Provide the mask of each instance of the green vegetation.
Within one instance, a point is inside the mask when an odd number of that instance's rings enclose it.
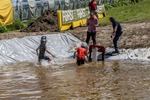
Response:
[[[117,20],[121,22],[126,22],[139,21],[150,20],[150,10],[149,10],[150,8],[149,3],[150,5],[150,0],[141,0],[137,3],[133,4],[131,4],[127,2],[119,3],[117,2],[112,5],[111,3],[111,5],[107,4],[105,5],[106,9],[106,17],[101,19],[100,18],[100,22],[103,26],[104,25],[111,23],[109,21],[109,17],[111,16],[115,18]]]
[[[18,30],[19,30],[26,27],[26,24],[19,20],[15,20],[13,23],[13,24],[5,26],[0,26],[0,33],[4,33],[9,31]]]
[[[6,27],[7,26],[0,26],[0,33],[3,33],[8,31]]]

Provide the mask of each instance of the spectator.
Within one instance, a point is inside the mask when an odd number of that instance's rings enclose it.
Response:
[[[94,44],[96,44],[96,27],[98,27],[98,19],[96,18],[95,17],[94,13],[90,13],[90,18],[87,19],[87,23],[86,23],[88,27],[87,35],[86,39],[86,43],[89,44],[90,37],[92,37],[93,43]]]
[[[98,19],[97,7],[97,3],[96,0],[93,0],[89,2],[89,7],[90,13],[94,13]]]
[[[117,43],[119,39],[122,34],[122,28],[119,22],[117,21],[112,17],[109,18],[109,19],[112,24],[113,30],[113,34],[112,32],[111,38],[113,38],[113,42],[115,51],[112,53],[119,53],[118,44]]]

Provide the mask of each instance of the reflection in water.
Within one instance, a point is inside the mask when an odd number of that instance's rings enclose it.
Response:
[[[150,72],[149,65],[144,65],[128,63],[123,63],[116,61],[102,62],[92,63],[86,64],[82,66],[77,66],[74,64],[70,64],[62,66],[63,67],[53,69],[52,67],[34,66],[34,64],[28,63],[20,63],[12,65],[7,67],[5,66],[0,68],[0,100],[130,100],[149,100],[150,90]]]

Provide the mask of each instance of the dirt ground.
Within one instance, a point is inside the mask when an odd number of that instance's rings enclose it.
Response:
[[[43,16],[38,17],[35,21],[30,23],[26,28],[21,30],[23,32],[37,32],[44,31],[44,32],[48,30],[52,32],[59,31],[58,24],[57,23],[58,17],[57,16],[57,12],[49,10],[45,11],[42,15]]]
[[[119,42],[119,47],[122,48],[141,48],[150,47],[150,24],[149,20],[148,22],[144,21],[146,22],[137,22],[125,23],[121,23],[123,30],[123,34],[120,39]],[[106,47],[111,47],[113,46],[112,39],[111,40],[110,36],[112,32],[112,28],[111,25],[107,25],[105,26],[101,26],[97,27],[97,34],[96,41],[97,39],[97,44],[102,45]],[[14,31],[12,32],[7,33],[3,34],[0,34],[0,39],[7,39],[16,37],[20,38],[20,37],[36,35],[50,34],[59,33],[57,32],[48,32],[50,31],[44,32],[26,32]],[[84,41],[85,41],[86,37],[86,35],[87,27],[79,27],[72,30],[68,30],[63,32],[69,32],[71,33],[78,38]]]
[[[150,47],[150,22],[133,22],[129,23],[121,23],[123,29],[123,33],[119,41],[119,47],[122,48],[141,48]],[[106,47],[111,47],[113,46],[112,39],[111,37],[110,39],[110,36],[113,30],[112,31],[112,26],[110,25],[106,25],[108,26],[99,26],[97,29],[97,38],[96,36],[97,44],[98,44],[102,45]],[[86,35],[87,27],[82,27],[72,30],[67,31],[71,33],[72,33],[77,37],[84,41],[86,40]]]

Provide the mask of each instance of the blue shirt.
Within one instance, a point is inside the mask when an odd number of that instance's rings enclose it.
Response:
[[[122,30],[122,28],[119,22],[118,21],[114,21],[112,24],[113,28],[116,28],[117,26],[116,33],[123,31]]]

